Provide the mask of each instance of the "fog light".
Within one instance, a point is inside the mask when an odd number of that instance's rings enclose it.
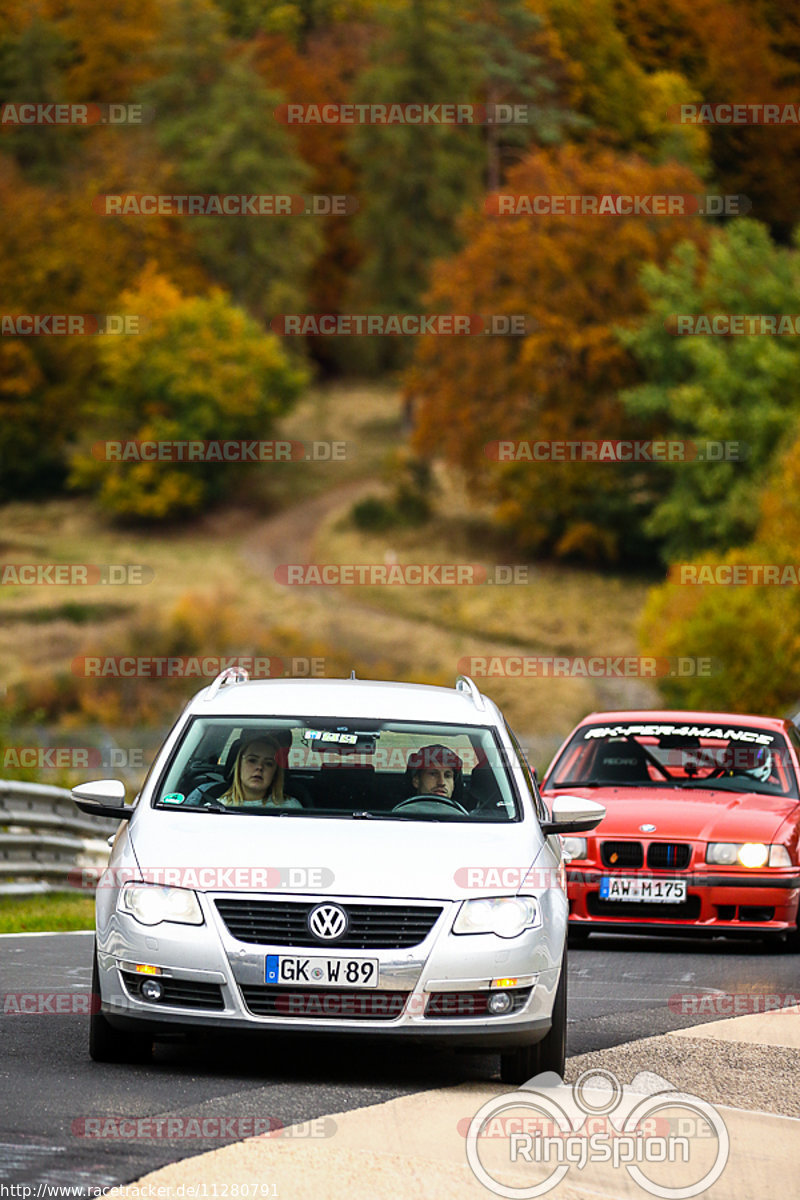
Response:
[[[164,992],[163,984],[159,980],[152,978],[146,978],[142,983],[140,989],[140,994],[145,1000],[156,1002],[162,999]]]
[[[496,992],[489,997],[487,1005],[488,1011],[495,1015],[499,1015],[507,1012],[511,1009],[513,1002],[511,995],[506,992]]]

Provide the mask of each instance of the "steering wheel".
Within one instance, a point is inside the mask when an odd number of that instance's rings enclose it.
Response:
[[[391,812],[397,812],[422,800],[430,801],[432,800],[438,803],[452,808],[464,815],[469,815],[466,809],[457,801],[449,797],[442,796],[432,793],[421,793],[407,798],[396,805],[392,808]]]

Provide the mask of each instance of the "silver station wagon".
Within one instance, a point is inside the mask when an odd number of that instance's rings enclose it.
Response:
[[[590,800],[559,796],[548,811],[522,752],[496,705],[463,675],[453,688],[351,679],[248,681],[246,673],[230,668],[190,702],[170,732],[132,806],[125,803],[125,786],[115,779],[82,784],[72,791],[82,811],[121,819],[106,870],[97,881],[93,993],[101,998],[91,1018],[90,1053],[96,1061],[145,1061],[155,1040],[201,1029],[408,1038],[501,1054],[501,1079],[515,1085],[546,1069],[563,1074],[565,1056],[567,902],[559,835],[593,829],[605,810]]]

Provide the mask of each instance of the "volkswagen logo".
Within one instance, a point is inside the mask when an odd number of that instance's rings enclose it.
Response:
[[[656,825],[650,823],[640,824],[639,831],[648,833],[656,831]]]
[[[331,903],[325,903],[317,906],[310,911],[307,920],[309,930],[319,940],[333,941],[341,938],[346,933],[348,926],[347,912],[339,906]]]

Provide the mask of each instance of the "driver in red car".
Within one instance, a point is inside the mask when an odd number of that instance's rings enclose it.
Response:
[[[462,789],[463,762],[455,752],[441,744],[434,744],[421,748],[410,755],[407,764],[407,772],[410,777],[410,785],[416,795],[440,796],[446,799],[458,799]]]

